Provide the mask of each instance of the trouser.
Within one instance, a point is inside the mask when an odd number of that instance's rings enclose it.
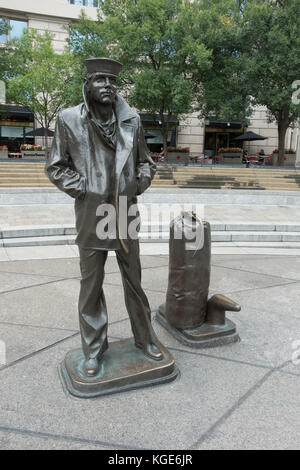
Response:
[[[79,247],[81,275],[82,275],[80,292],[79,297],[79,319],[83,351],[86,358],[95,358],[100,359],[105,350],[108,348],[107,336],[108,320],[105,297],[103,292],[104,268],[108,253],[108,251],[101,250],[85,249]],[[126,306],[129,316],[136,345],[143,347],[149,344],[157,342],[157,338],[151,324],[151,310],[146,296],[141,285],[141,268],[139,254],[139,244],[138,240],[131,240],[128,244],[130,253],[126,254],[123,250],[116,250],[116,256],[122,278]]]

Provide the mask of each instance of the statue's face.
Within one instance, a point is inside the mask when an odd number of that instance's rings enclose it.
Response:
[[[108,105],[114,102],[117,90],[117,80],[115,77],[103,75],[97,75],[94,79],[90,80],[89,85],[89,92],[91,100],[98,103]]]

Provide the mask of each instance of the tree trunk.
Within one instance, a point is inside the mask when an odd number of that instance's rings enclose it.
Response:
[[[162,129],[163,145],[165,160],[166,162],[167,160],[168,153],[167,149],[168,147],[167,140],[168,136],[168,132],[165,126],[163,126]]]
[[[45,122],[45,128],[44,132],[45,142],[45,156],[47,160],[48,157],[48,124],[46,119]]]
[[[290,123],[289,118],[289,111],[288,107],[284,107],[281,111],[277,121],[278,127],[278,164],[279,166],[283,165],[284,161],[285,151],[285,141],[286,133]]]
[[[163,141],[164,157],[165,163],[167,160],[168,155],[167,151],[168,143],[167,144],[169,125],[169,120],[165,121],[165,117],[163,111],[163,109],[161,109],[159,115],[160,115],[161,125],[161,130]]]
[[[288,129],[288,125],[282,122],[278,122],[278,166],[282,166],[284,162],[285,150],[285,140],[287,129]]]

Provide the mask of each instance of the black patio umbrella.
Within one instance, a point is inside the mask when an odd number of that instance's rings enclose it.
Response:
[[[243,134],[231,140],[238,141],[252,141],[261,140],[265,140],[268,138],[263,136],[262,136],[251,131],[248,131]]]
[[[34,130],[25,134],[25,137],[44,137],[45,135],[45,131],[47,132],[47,136],[49,137],[53,137],[54,136],[54,132],[49,129],[46,129],[42,127]]]

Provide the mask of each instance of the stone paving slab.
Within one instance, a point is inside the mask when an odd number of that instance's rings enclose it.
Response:
[[[300,377],[285,376],[278,372],[276,372],[271,375],[255,390],[251,396],[235,410],[233,410],[231,415],[215,429],[211,429],[198,443],[195,448],[203,450],[206,449],[237,449],[274,450],[279,449],[286,450],[290,449],[295,450],[300,450],[300,432],[299,428],[300,416],[299,397]]]
[[[68,350],[78,345],[78,340],[72,338],[23,362],[1,371],[2,380],[0,385],[1,403],[2,415],[0,425],[32,431],[94,440],[96,435],[98,440],[118,447],[166,449],[181,449],[188,448],[251,388],[265,375],[265,370],[245,365],[231,363],[221,364],[218,360],[208,358],[199,365],[199,357],[182,352],[175,352],[175,360],[182,373],[180,378],[169,384],[99,398],[82,400],[73,398],[65,394],[58,376],[57,366]],[[17,388],[16,377],[22,376]]]
[[[69,280],[58,282],[52,281],[52,283],[20,290],[0,295],[1,315],[1,321],[19,324],[25,324],[29,326],[38,326],[58,328],[78,331],[77,305],[79,288],[79,280]]]
[[[292,361],[285,365],[281,370],[282,373],[285,373],[293,375],[300,376],[300,340],[298,339],[297,339],[292,347],[293,351]]]
[[[45,433],[40,433],[17,430],[10,430],[9,427],[2,431],[0,425],[0,450],[33,450],[31,449],[39,450],[106,450],[108,449],[113,450],[114,449],[110,444],[108,447],[100,444],[94,444],[87,442],[83,439],[78,439],[78,441],[71,439],[67,436],[62,437],[58,435],[54,437]],[[115,450],[119,450],[116,446]]]
[[[65,338],[70,335],[74,334],[73,330],[68,331],[52,328],[32,327],[25,325],[16,325],[12,323],[3,323],[1,320],[0,325],[0,335],[1,341],[4,341],[6,345],[6,365],[31,354]],[[0,364],[0,369],[5,366]]]
[[[9,272],[0,272],[0,293],[12,291],[14,290],[41,284],[45,284],[53,281],[53,277],[43,276],[33,276],[28,274],[24,275],[16,272],[11,273]],[[57,279],[61,278],[61,276],[58,276]]]
[[[78,252],[77,247],[71,245],[67,246],[63,245],[61,246],[38,246],[26,247],[26,249],[23,247],[19,247],[3,248],[4,251],[2,253],[0,248],[0,260],[15,260],[30,259],[67,258],[73,258],[78,256]]]
[[[0,369],[0,448],[125,449],[149,448],[154,449],[206,449],[299,448],[299,396],[300,364],[292,364],[293,344],[300,341],[300,282],[297,275],[299,259],[292,256],[260,256],[239,254],[234,256],[213,255],[211,294],[215,290],[231,297],[242,305],[242,312],[228,313],[228,317],[236,323],[242,342],[212,349],[192,350],[176,341],[154,320],[153,325],[159,339],[171,350],[182,375],[172,383],[137,391],[86,400],[77,399],[66,394],[59,379],[58,365],[68,350],[80,347],[77,312],[79,278],[67,279],[78,275],[78,259],[18,261],[0,263],[0,275],[17,273],[25,284],[8,293],[0,293],[0,340],[6,340],[8,364]],[[109,256],[105,288],[109,314],[109,342],[132,335],[126,310],[115,256]],[[164,302],[168,270],[168,256],[142,256],[143,280],[152,310]],[[33,279],[43,281],[43,286],[25,285]],[[60,281],[55,278],[59,274],[65,279]]]
[[[295,321],[300,321],[300,311],[299,307],[300,301],[300,282],[294,281],[290,281],[290,284],[280,284],[276,286],[272,286],[265,288],[258,288],[254,291],[235,292],[234,295],[235,299],[246,308],[254,308],[263,316],[267,312],[271,312],[275,319],[280,320],[281,324],[287,324],[290,322],[298,323]],[[227,292],[228,296],[231,293]]]
[[[66,329],[78,331],[78,299],[80,283],[78,279],[57,282],[53,281],[49,284],[19,290],[0,295],[0,321],[33,326],[42,326]],[[106,284],[104,286],[104,292],[106,297],[109,319],[110,323],[128,318],[123,296],[123,291],[122,287]],[[150,291],[146,291],[151,307],[154,308],[157,302],[163,302],[165,293],[161,294]]]
[[[11,261],[5,262],[6,261],[0,263],[0,272],[46,276],[50,278],[53,277],[59,278],[64,277],[80,277],[79,257],[72,259],[59,259],[37,260]],[[142,269],[164,266],[168,266],[168,258],[161,256],[142,256],[141,261]],[[118,264],[115,256],[109,256],[105,265],[105,271],[107,274],[112,273],[119,272]]]
[[[172,350],[182,350],[205,357],[207,356],[237,362],[246,363],[260,367],[271,368],[281,365],[283,362],[291,360],[293,351],[292,346],[293,342],[300,338],[300,322],[295,323],[293,319],[286,325],[282,326],[278,318],[267,312],[262,317],[261,312],[246,308],[242,304],[242,310],[238,313],[228,312],[228,318],[235,322],[241,341],[236,343],[220,347],[202,349],[196,350],[184,345],[170,335],[154,318],[153,323],[154,328],[159,339],[164,345]],[[110,326],[110,334],[115,338],[126,338],[131,335],[131,328],[128,319],[122,322],[116,323]]]
[[[290,281],[267,275],[248,272],[238,271],[222,267],[212,266],[210,287],[211,291],[217,291],[234,292],[242,290],[248,290],[259,287],[267,287],[280,284],[289,283]],[[160,267],[143,273],[143,286],[147,289],[159,292],[166,292],[168,285],[168,268],[164,267]],[[106,275],[106,282],[117,285],[121,285],[121,278],[119,273]]]
[[[65,259],[57,259],[35,260],[35,259],[19,261],[19,260],[14,261],[2,262],[0,264],[0,273],[15,273],[39,276],[45,276],[58,278],[67,277],[80,277],[79,258],[67,258]]]
[[[284,277],[287,279],[296,280],[300,280],[300,256],[294,256],[292,264],[290,259],[282,256],[279,260],[278,257],[266,256],[261,256],[257,255],[244,257],[246,256],[235,255],[231,256],[214,255],[212,259],[212,264],[215,266],[222,266],[233,270],[250,271],[250,272],[279,277]]]

